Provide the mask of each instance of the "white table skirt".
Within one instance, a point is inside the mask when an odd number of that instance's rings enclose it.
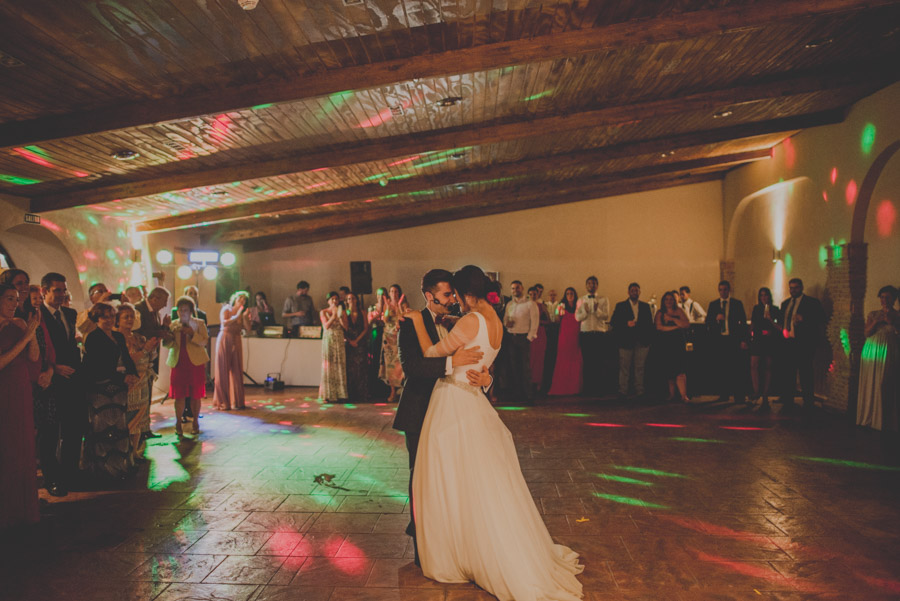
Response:
[[[244,371],[260,384],[263,385],[268,373],[280,372],[282,380],[289,386],[305,386],[316,387],[320,384],[322,359],[321,350],[322,341],[318,339],[280,339],[250,338],[244,337],[243,344]],[[160,357],[160,375],[154,386],[155,390],[154,396],[163,395],[168,391],[171,370],[166,364],[169,349],[162,347]],[[211,370],[215,374],[215,358],[216,338],[210,340]],[[253,384],[245,375],[244,384]],[[213,390],[207,390],[208,399],[212,397]]]

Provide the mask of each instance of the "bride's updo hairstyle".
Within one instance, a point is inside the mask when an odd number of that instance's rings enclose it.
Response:
[[[453,274],[452,285],[459,295],[470,295],[478,299],[485,299],[489,290],[490,280],[479,267],[472,265],[467,265]]]

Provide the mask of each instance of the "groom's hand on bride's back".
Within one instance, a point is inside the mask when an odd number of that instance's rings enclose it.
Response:
[[[481,371],[473,370],[467,370],[467,378],[470,385],[485,389],[490,388],[493,382],[493,379],[487,366],[482,366]]]
[[[452,356],[452,365],[454,368],[478,363],[482,358],[484,353],[480,351],[480,346],[476,346],[469,348],[459,348]]]

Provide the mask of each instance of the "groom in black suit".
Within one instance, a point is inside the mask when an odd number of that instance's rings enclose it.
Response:
[[[67,294],[66,276],[52,272],[42,277],[41,284],[44,301],[40,308],[42,321],[46,326],[56,354],[56,363],[50,387],[41,393],[49,395],[49,402],[54,403],[58,422],[37,424],[41,465],[46,489],[52,496],[66,496],[68,486],[77,475],[83,437],[87,420],[87,414],[83,399],[83,388],[80,379],[81,355],[75,338],[77,313],[74,309],[62,306]],[[57,461],[57,446],[61,448]]]
[[[415,550],[415,563],[420,566],[419,561],[414,520],[412,486],[413,474],[419,438],[433,389],[438,379],[452,374],[453,368],[477,363],[484,356],[477,346],[470,349],[459,349],[451,357],[425,358],[420,346],[413,322],[407,319],[401,321],[399,339],[399,356],[405,377],[404,384],[393,428],[405,432],[410,468],[409,493],[411,512],[411,519],[406,531],[413,539]],[[454,293],[450,283],[453,275],[447,270],[435,269],[424,274],[421,288],[427,304],[422,311],[426,328],[433,343],[437,343],[445,337],[457,319],[449,314],[451,306],[454,302]],[[468,379],[473,386],[490,387],[492,380],[486,367],[482,371],[468,370]]]

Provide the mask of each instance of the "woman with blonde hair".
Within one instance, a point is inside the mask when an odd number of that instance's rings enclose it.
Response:
[[[243,365],[242,330],[250,330],[251,326],[248,308],[249,304],[249,294],[245,291],[237,291],[232,295],[229,303],[224,305],[220,312],[220,331],[216,345],[215,383],[214,400],[215,408],[229,412],[233,406],[237,409],[245,409],[243,378]]]
[[[205,322],[194,316],[195,310],[194,300],[186,295],[177,300],[176,305],[178,319],[170,324],[170,329],[174,336],[171,342],[164,343],[171,349],[166,363],[171,369],[169,396],[175,399],[175,415],[180,416],[184,413],[185,405],[189,402],[193,419],[192,434],[200,434],[198,421],[200,414],[201,399],[206,396],[206,379],[205,366],[210,359],[205,347],[209,337]],[[179,437],[183,434],[181,420],[176,418],[175,431]],[[240,350],[240,338],[237,343]]]

